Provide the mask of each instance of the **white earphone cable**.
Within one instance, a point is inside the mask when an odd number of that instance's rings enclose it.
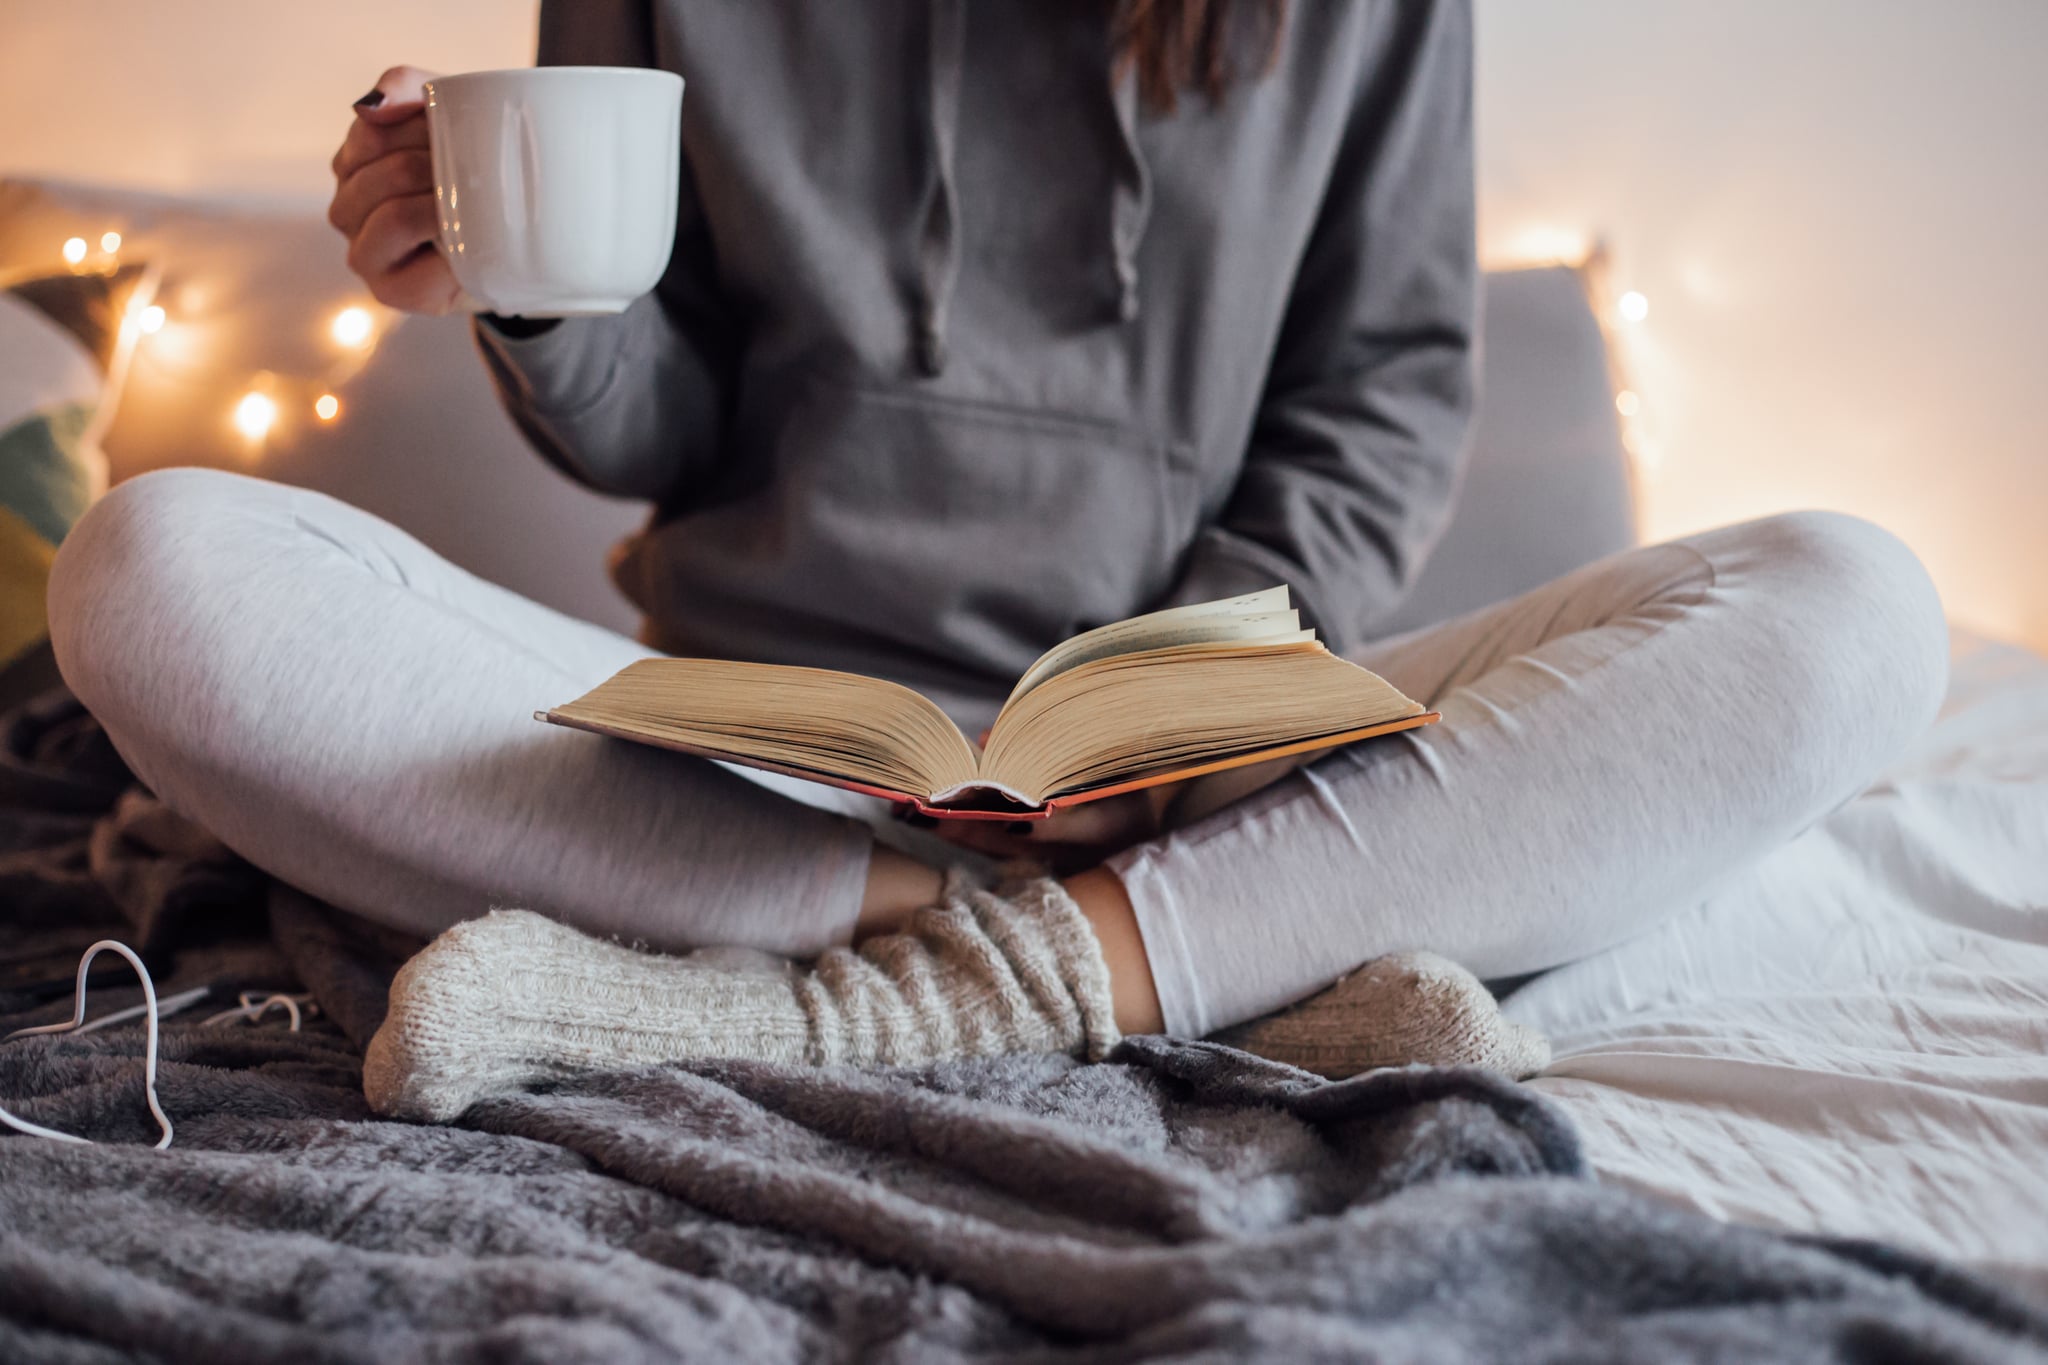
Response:
[[[88,971],[93,960],[102,951],[113,950],[129,962],[140,979],[146,1002],[136,1011],[116,1012],[127,1018],[139,1011],[146,1019],[144,1087],[147,1103],[162,1132],[156,1150],[168,1149],[173,1139],[173,1125],[159,1103],[156,1085],[160,1021],[161,1014],[153,980],[139,956],[126,945],[112,939],[94,942],[81,958],[77,972],[73,1017],[69,1022],[19,1029],[7,1035],[1,1042],[27,1036],[84,1031],[112,1022],[112,1016],[87,1027],[84,1022]],[[0,1108],[0,1121],[28,1135],[91,1146],[89,1139],[43,1127],[19,1118]],[[189,991],[176,998],[188,1004],[200,997]]]
[[[258,1022],[273,1008],[282,1008],[289,1017],[289,1032],[300,1032],[304,1013],[318,1014],[318,1007],[311,993],[295,995],[279,992],[260,997],[254,992],[241,992],[237,1006],[220,1012],[202,1021],[202,1026],[211,1026],[237,1019],[247,1022]]]
[[[162,1131],[156,1150],[168,1149],[173,1139],[173,1126],[160,1104],[156,1087],[160,1020],[202,1001],[213,992],[210,986],[193,987],[159,1002],[151,975],[137,954],[125,944],[109,939],[92,944],[80,960],[76,981],[73,1018],[67,1022],[20,1029],[6,1035],[0,1042],[35,1035],[90,1032],[139,1017],[146,1019],[144,1087],[148,1106]],[[116,1011],[90,1023],[84,1023],[88,971],[96,955],[110,949],[125,958],[140,978],[145,998],[143,1004]],[[304,1014],[318,1014],[318,1006],[311,994],[302,994],[241,992],[238,1005],[201,1021],[204,1027],[235,1019],[259,1023],[272,1008],[283,1008],[289,1019],[289,1032],[299,1033]],[[92,1140],[37,1125],[0,1108],[0,1122],[28,1135],[90,1146]]]

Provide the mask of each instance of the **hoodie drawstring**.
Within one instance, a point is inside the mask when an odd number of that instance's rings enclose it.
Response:
[[[928,65],[928,113],[933,172],[918,248],[919,297],[916,336],[917,364],[928,377],[943,373],[947,360],[946,337],[950,306],[960,270],[960,215],[955,165],[964,54],[965,0],[932,0]],[[1107,83],[1119,141],[1110,212],[1110,255],[1115,286],[1114,317],[1127,324],[1139,316],[1139,278],[1137,260],[1151,211],[1152,181],[1138,137],[1140,107],[1137,74],[1132,63]]]
[[[929,60],[929,115],[934,174],[919,247],[920,311],[917,323],[918,364],[927,375],[937,375],[945,369],[948,313],[959,270],[959,208],[954,166],[963,59],[965,0],[935,0],[932,6]]]
[[[1117,289],[1116,316],[1125,323],[1135,320],[1139,314],[1137,255],[1150,217],[1152,190],[1150,173],[1138,139],[1139,95],[1135,63],[1125,63],[1123,72],[1112,80],[1110,93],[1120,138],[1120,151],[1111,204],[1111,257]]]

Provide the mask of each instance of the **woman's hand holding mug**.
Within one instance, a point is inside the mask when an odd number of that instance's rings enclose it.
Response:
[[[405,65],[386,70],[369,93],[355,103],[355,120],[331,164],[337,187],[328,210],[329,221],[349,241],[347,264],[380,303],[406,312],[439,315],[454,309],[462,291],[438,244],[439,219],[423,88],[432,75]]]
[[[390,69],[356,106],[356,120],[332,163],[337,185],[328,216],[349,241],[348,263],[380,302],[405,311],[435,314],[461,309],[532,318],[619,313],[658,282],[673,249],[680,170],[681,77],[648,68],[552,67],[435,76],[408,66]]]

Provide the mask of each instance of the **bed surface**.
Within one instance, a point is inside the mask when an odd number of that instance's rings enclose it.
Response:
[[[165,1024],[161,1093],[179,1136],[166,1153],[138,1099],[139,1027],[0,1046],[0,1096],[26,1118],[101,1140],[97,1148],[0,1135],[0,1358],[21,1359],[847,1359],[1441,1358],[2048,1359],[2047,945],[2048,664],[2010,649],[1963,641],[1944,717],[1876,786],[1676,922],[1526,986],[1507,1007],[1556,1039],[1557,1062],[1529,1088],[1474,1071],[1386,1071],[1334,1085],[1209,1044],[1136,1038],[1100,1067],[1030,1056],[896,1073],[704,1063],[585,1078],[477,1106],[451,1129],[381,1122],[363,1104],[359,1058],[405,944],[266,881],[135,788],[95,725],[60,695],[0,727],[0,1030],[63,1017],[79,949],[109,932],[145,948],[166,994],[205,984],[215,1000]],[[309,989],[326,1010],[305,1028],[194,1022],[241,990]],[[111,965],[91,1013],[134,1004],[138,994]]]
[[[1570,1113],[1602,1178],[1720,1218],[1794,1231],[1868,1236],[1936,1253],[2048,1292],[2048,662],[2017,648],[1958,636],[1949,698],[1935,727],[1866,792],[1692,911],[1628,944],[1535,980],[1507,1001],[1508,1014],[1551,1034],[1556,1060],[1534,1086]]]

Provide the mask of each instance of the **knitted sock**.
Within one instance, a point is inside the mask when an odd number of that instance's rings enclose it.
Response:
[[[1433,954],[1420,951],[1377,958],[1292,1008],[1215,1033],[1214,1040],[1333,1079],[1342,1079],[1370,1069],[1416,1063],[1483,1066],[1519,1079],[1540,1071],[1550,1060],[1549,1042],[1531,1028],[1504,1020],[1490,992],[1463,967]]]
[[[366,1053],[365,1092],[379,1113],[446,1122],[477,1100],[551,1078],[712,1056],[810,1064],[911,1064],[962,1056],[1053,1050],[1099,1058],[1116,1040],[1108,970],[1089,923],[1060,885],[1042,876],[986,892],[951,878],[942,904],[917,911],[907,931],[828,951],[807,967],[758,954],[744,962],[725,950],[664,957],[586,935],[528,911],[501,910],[451,928],[405,965],[391,987],[389,1013]]]

